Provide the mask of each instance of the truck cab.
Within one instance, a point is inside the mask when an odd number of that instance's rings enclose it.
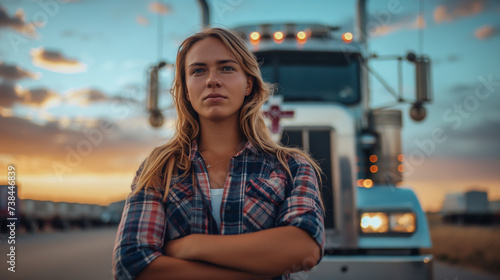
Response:
[[[352,34],[336,34],[337,28],[315,24],[294,24],[288,23],[241,26],[233,29],[245,39],[260,63],[264,80],[275,85],[275,96],[264,109],[267,116],[275,115],[269,126],[278,118],[279,126],[272,131],[276,140],[287,146],[299,147],[309,152],[320,165],[323,170],[321,191],[325,209],[326,242],[325,255],[320,264],[308,272],[302,272],[292,275],[296,279],[366,279],[432,279],[433,255],[422,255],[420,250],[432,246],[426,217],[415,194],[411,189],[401,186],[404,171],[401,138],[402,118],[400,110],[370,109],[369,102],[370,92],[368,82],[367,56],[363,45],[352,41]],[[292,116],[280,118],[279,112],[292,112]],[[274,114],[268,111],[273,106]]]

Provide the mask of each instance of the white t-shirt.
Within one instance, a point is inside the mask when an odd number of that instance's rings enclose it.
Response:
[[[222,200],[223,193],[224,189],[222,188],[220,189],[210,189],[211,196],[212,214],[216,222],[219,229],[220,229],[221,219],[220,212]]]

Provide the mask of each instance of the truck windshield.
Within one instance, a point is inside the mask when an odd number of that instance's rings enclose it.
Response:
[[[318,101],[337,102],[345,104],[353,104],[359,102],[360,98],[359,79],[359,55],[355,54],[324,52],[284,51],[267,51],[256,53],[256,54],[261,65],[261,69],[264,80],[278,85],[278,90],[277,94],[282,95],[285,101]]]

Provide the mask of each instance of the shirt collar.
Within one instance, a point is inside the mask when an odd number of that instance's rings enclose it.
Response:
[[[192,141],[190,159],[192,161],[202,159],[197,142],[197,139]],[[247,151],[257,154],[259,152],[258,151],[250,141],[247,141],[244,145],[233,157],[237,157]]]

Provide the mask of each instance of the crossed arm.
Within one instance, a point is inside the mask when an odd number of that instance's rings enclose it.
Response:
[[[193,278],[201,277],[207,279],[212,275],[218,279],[258,279],[290,273],[313,267],[320,258],[320,248],[308,233],[301,229],[293,226],[286,226],[269,229],[257,232],[237,235],[214,235],[192,234],[180,239],[169,241],[165,249],[166,256],[160,256],[144,269],[137,279],[167,279],[166,277],[174,279]]]
[[[323,214],[317,200],[318,195],[314,173],[311,167],[300,163],[296,174],[292,193],[283,204],[283,210],[287,214],[280,219],[280,223],[289,226],[281,226],[252,233],[233,235],[214,235],[192,234],[179,239],[167,241],[164,254],[161,255],[160,249],[165,239],[165,225],[166,221],[163,195],[154,189],[144,189],[135,195],[128,197],[118,231],[114,251],[113,272],[116,279],[257,279],[268,278],[311,268],[317,263],[321,256],[321,249],[316,240],[324,240]],[[303,215],[312,215],[304,219],[296,220],[297,217],[307,217]],[[137,175],[132,184],[134,190]],[[311,228],[313,238],[308,232]],[[308,228],[307,232],[300,228]]]

